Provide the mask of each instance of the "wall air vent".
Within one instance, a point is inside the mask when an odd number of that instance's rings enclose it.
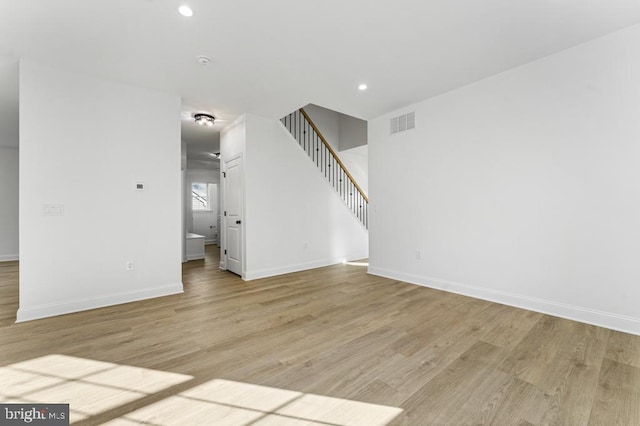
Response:
[[[416,128],[415,127],[415,112],[412,112],[391,118],[390,125],[390,133],[393,134]]]

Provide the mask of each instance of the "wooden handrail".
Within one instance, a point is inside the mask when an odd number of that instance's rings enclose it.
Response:
[[[364,192],[357,183],[346,167],[342,162],[339,157],[311,119],[304,109],[300,108],[299,110],[314,130],[320,139],[344,171],[360,194],[367,203],[369,202],[367,197]]]

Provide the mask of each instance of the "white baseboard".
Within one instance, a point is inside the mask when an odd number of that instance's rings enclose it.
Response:
[[[200,260],[205,259],[205,258],[204,254],[193,254],[191,255],[187,255],[186,258],[187,261],[194,260]]]
[[[183,287],[182,283],[178,283],[161,287],[145,289],[137,291],[118,293],[91,298],[63,301],[49,304],[27,307],[21,307],[18,309],[16,322],[23,322],[43,318],[72,313],[82,311],[110,306],[170,295],[183,293]]]
[[[243,279],[247,280],[251,280],[270,277],[280,275],[312,269],[338,264],[347,261],[359,260],[368,257],[368,253],[362,253],[351,256],[339,258],[320,260],[291,265],[274,268],[263,269],[254,271],[249,271],[244,274]]]
[[[10,254],[8,255],[0,255],[0,262],[17,261],[19,260],[19,255],[17,254]]]
[[[640,335],[640,318],[616,314],[583,307],[516,294],[494,290],[433,278],[404,273],[392,270],[370,266],[367,271],[371,274],[422,286],[459,294],[498,303],[551,315],[637,335]]]

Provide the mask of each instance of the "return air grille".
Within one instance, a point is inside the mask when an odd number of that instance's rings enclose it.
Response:
[[[390,125],[390,133],[393,134],[416,128],[415,127],[415,112],[409,112],[411,113],[404,114],[397,117],[391,118]]]

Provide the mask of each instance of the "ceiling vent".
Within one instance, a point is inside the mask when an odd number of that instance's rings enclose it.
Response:
[[[415,112],[412,112],[391,118],[390,123],[390,133],[393,134],[416,128],[415,127]]]

